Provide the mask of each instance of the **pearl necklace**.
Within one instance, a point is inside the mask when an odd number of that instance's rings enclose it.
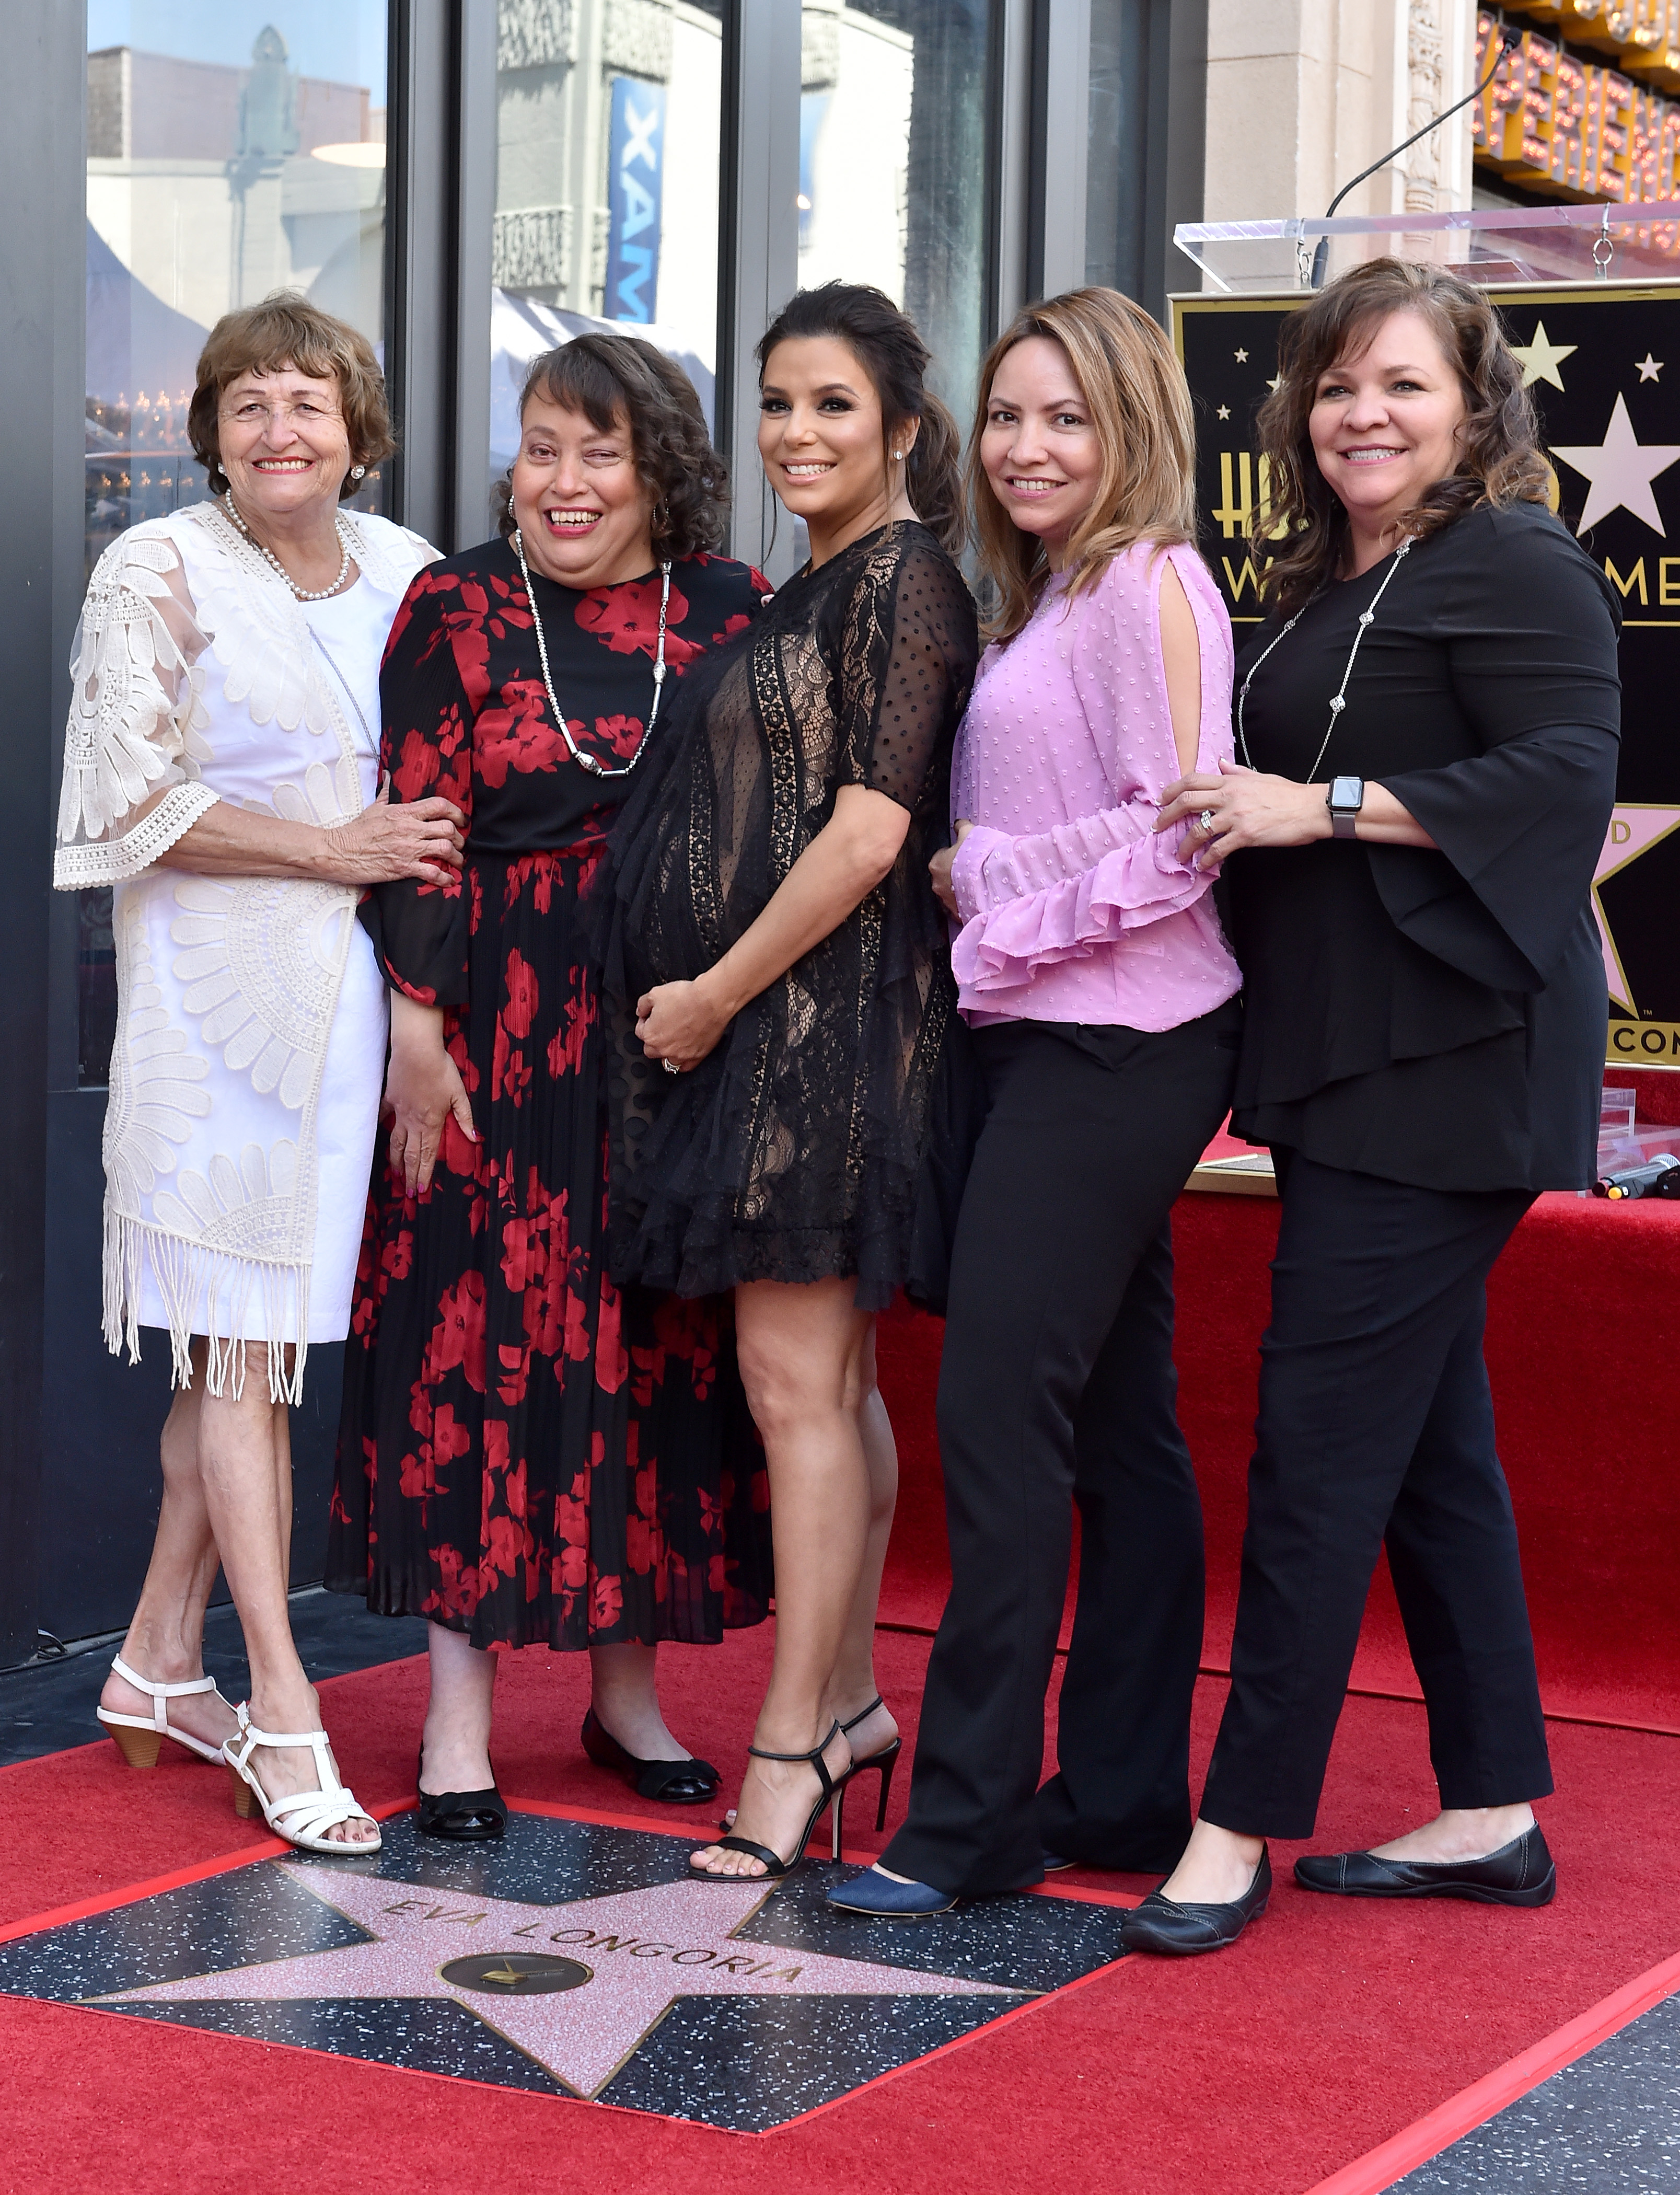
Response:
[[[1407,537],[1395,548],[1390,567],[1366,610],[1359,617],[1355,635],[1338,691],[1330,702],[1330,718],[1324,739],[1303,783],[1312,784],[1346,703],[1345,695],[1361,642],[1374,619],[1378,605],[1413,544],[1413,537]],[[1237,706],[1237,734],[1244,765],[1253,768],[1244,731],[1243,711],[1253,678],[1268,657],[1295,626],[1308,608],[1322,596],[1317,595],[1291,617],[1250,668],[1239,693]]]
[[[285,583],[299,602],[322,601],[336,595],[343,587],[351,561],[352,537],[342,516],[335,513],[334,523],[341,549],[340,565],[335,579],[325,588],[308,591],[301,587],[273,550],[257,539],[236,506],[229,489],[223,498],[228,516],[242,535]]]
[[[520,530],[516,528],[510,538],[522,574],[532,613],[546,695],[572,759],[589,774],[603,779],[629,775],[642,757],[657,720],[666,671],[666,627],[672,566],[668,560],[660,565],[662,589],[659,616],[656,662],[653,670],[653,699],[644,734],[633,756],[621,767],[609,767],[577,746],[555,690],[540,611],[536,602]]]

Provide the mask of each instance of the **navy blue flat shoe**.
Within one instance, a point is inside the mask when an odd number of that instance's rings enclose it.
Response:
[[[1046,1873],[1067,1870],[1082,1864],[1076,1860],[1046,1850],[1041,1853],[1042,1866]]]
[[[827,1904],[838,1910],[874,1917],[892,1918],[928,1917],[951,1910],[958,1902],[956,1897],[923,1883],[897,1881],[872,1868],[835,1887],[827,1893]]]

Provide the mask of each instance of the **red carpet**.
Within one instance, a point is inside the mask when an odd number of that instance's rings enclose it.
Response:
[[[1504,1460],[1518,1518],[1544,1696],[1549,1713],[1680,1731],[1680,1629],[1673,1615],[1680,1558],[1680,1474],[1675,1471],[1674,1399],[1666,1373],[1680,1351],[1680,1208],[1653,1201],[1620,1207],[1558,1195],[1543,1198],[1520,1228],[1493,1276],[1487,1349]],[[1205,1666],[1228,1667],[1256,1399],[1257,1343],[1264,1322],[1279,1207],[1273,1200],[1190,1193],[1175,1210],[1180,1414],[1201,1483],[1209,1541]],[[900,1513],[882,1607],[883,1620],[929,1630],[936,1625],[948,1575],[931,1408],[941,1331],[938,1322],[910,1312],[883,1322],[878,1339],[882,1382],[898,1433],[902,1474]],[[1353,1680],[1356,1687],[1416,1697],[1417,1687],[1384,1570],[1374,1587]]]
[[[720,2181],[757,2195],[946,2190],[957,2181],[985,2195],[1045,2183],[1097,2195],[1300,2195],[1352,2167],[1340,2190],[1386,2185],[1373,2150],[1402,2170],[1424,2153],[1415,2123],[1480,2083],[1503,2095],[1509,2061],[1551,2062],[1556,2031],[1595,2013],[1680,1946],[1680,1880],[1671,1864],[1680,1743],[1646,1731],[1552,1724],[1558,1795],[1543,1812],[1562,1883],[1557,1903],[1537,1915],[1430,1903],[1393,1908],[1308,1897],[1286,1880],[1295,1846],[1274,1851],[1280,1883],[1270,1913],[1230,1956],[1181,1965],[1132,1961],[801,2123],[758,2139],[54,2006],[0,1998],[0,2043],[14,2071],[0,2114],[0,2189],[22,2195],[296,2186],[330,2195],[408,2184],[615,2195]],[[1671,1620],[1679,1511],[1666,1375],[1680,1326],[1679,1213],[1643,1206],[1617,1213],[1558,1197],[1527,1220],[1494,1278],[1489,1344],[1505,1457],[1521,1523],[1545,1689],[1552,1713],[1680,1730],[1680,1657]],[[262,1843],[233,1818],[223,1776],[185,1762],[135,1776],[105,1743],[0,1772],[0,1927]],[[1228,1642],[1274,1205],[1261,1200],[1187,1195],[1177,1213],[1182,1416],[1203,1481],[1210,1544],[1209,1659]],[[575,1743],[588,1678],[583,1658],[530,1652],[504,1664],[496,1749],[504,1788],[515,1797],[675,1823],[584,1760]],[[905,1482],[883,1618],[930,1629],[943,1597],[946,1558],[930,1407],[940,1328],[911,1315],[883,1322],[881,1368],[899,1433]],[[1343,1717],[1315,1842],[1322,1848],[1366,1844],[1433,1810],[1421,1710],[1404,1699],[1355,1697]],[[325,1697],[346,1772],[375,1805],[406,1797],[424,1687],[423,1665],[409,1662],[332,1683]],[[664,1657],[672,1723],[734,1777],[768,1663],[766,1629]],[[1372,1691],[1412,1693],[1412,1681],[1387,1587],[1378,1581],[1355,1679]],[[927,1642],[883,1632],[877,1674],[912,1738]],[[1198,1777],[1224,1694],[1211,1676],[1197,1702]]]
[[[1672,1869],[1671,1824],[1680,1797],[1680,1745],[1656,1737],[1562,1725],[1553,1731],[1561,1795],[1545,1812],[1563,1886],[1556,1904],[1538,1915],[1448,1904],[1378,1908],[1306,1896],[1285,1880],[1295,1846],[1275,1851],[1280,1881],[1271,1913],[1231,1956],[1180,1966],[1135,1961],[782,2133],[748,2138],[106,2015],[0,1999],[0,2043],[14,2071],[0,2114],[0,2186],[27,2195],[76,2195],[113,2183],[165,2195],[293,2186],[319,2195],[362,2195],[385,2184],[617,2195],[722,2182],[760,2195],[946,2191],[956,2181],[987,2195],[1044,2183],[1095,2195],[1301,2195],[1643,1973],[1680,1941],[1680,1883]],[[222,1775],[187,1763],[135,1776],[103,1744],[0,1772],[0,1925],[262,1841],[233,1818]],[[530,1652],[503,1670],[498,1758],[510,1794],[673,1823],[583,1760],[574,1743],[587,1678],[582,1658]],[[1421,1712],[1404,1703],[1355,1699],[1344,1716],[1320,1830],[1325,1844],[1364,1843],[1431,1805]],[[348,1775],[374,1801],[406,1795],[424,1679],[418,1662],[334,1681],[325,1700]],[[674,1722],[731,1775],[738,1772],[770,1643],[763,1631],[669,1655],[667,1690]],[[927,1646],[919,1639],[883,1635],[879,1673],[910,1736]],[[1198,1772],[1224,1688],[1205,1680],[1198,1717]],[[1614,1850],[1603,1835],[1609,1793],[1616,1795]]]

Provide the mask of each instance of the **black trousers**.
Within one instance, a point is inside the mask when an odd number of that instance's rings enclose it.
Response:
[[[1240,1024],[1235,1003],[1180,1028],[1162,1032],[1021,1023],[975,1033],[988,1104],[957,1226],[937,1407],[953,1582],[928,1668],[907,1823],[883,1856],[890,1869],[956,1893],[1000,1892],[1041,1881],[1044,1846],[1101,1865],[1169,1868],[1188,1833],[1188,1726],[1204,1620],[1200,1503],[1174,1408],[1170,1208],[1228,1103]],[[1059,1772],[1033,1801],[1043,1765],[1044,1702],[1067,1589],[1073,1499],[1081,1507],[1082,1548],[1077,1616],[1061,1700]]]
[[[1229,1695],[1205,1785],[1202,1816],[1234,1832],[1289,1839],[1309,1837],[1378,1550],[1385,1543],[1407,1639],[1427,1702],[1432,1760],[1444,1807],[1470,1808],[1530,1800],[1552,1788],[1511,1504],[1495,1448],[1492,1403],[1482,1353],[1486,1276],[1533,1199],[1526,1190],[1453,1194],[1407,1186],[1277,1153],[1282,1210],[1269,1326],[1263,1341],[1257,1446],[1252,1460]]]

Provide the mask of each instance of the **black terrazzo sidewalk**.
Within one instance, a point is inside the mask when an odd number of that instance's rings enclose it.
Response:
[[[83,1643],[67,1654],[0,1674],[0,1767],[101,1739],[94,1711],[121,1636],[116,1634],[96,1644]],[[355,1672],[425,1651],[427,1626],[422,1620],[370,1616],[360,1598],[324,1592],[319,1586],[293,1593],[290,1603],[293,1633],[306,1670],[313,1680]],[[231,1604],[212,1608],[206,1618],[204,1668],[216,1678],[224,1696],[237,1702],[249,1689],[241,1630]]]
[[[1436,2158],[1394,2184],[1392,2195],[1654,2195],[1680,2190],[1680,1995],[1670,1996],[1461,2139]]]

